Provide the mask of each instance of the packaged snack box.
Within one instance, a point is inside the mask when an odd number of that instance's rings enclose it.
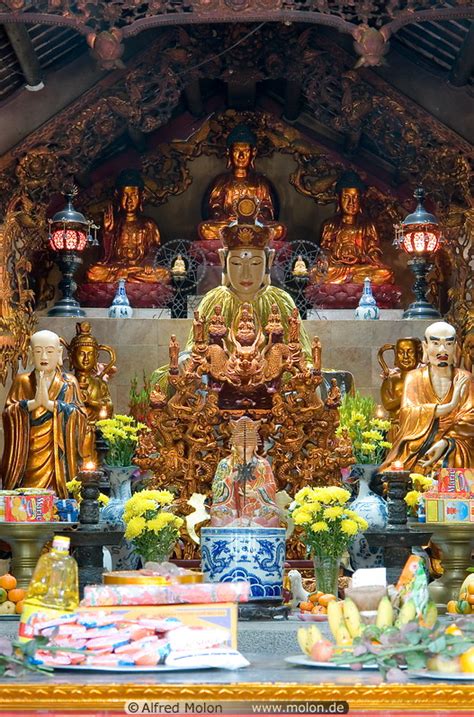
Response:
[[[23,493],[18,493],[15,495],[7,495],[4,499],[4,518],[6,522],[49,522],[54,520],[54,514],[53,510],[54,502],[54,494],[51,492],[31,493],[26,491]]]

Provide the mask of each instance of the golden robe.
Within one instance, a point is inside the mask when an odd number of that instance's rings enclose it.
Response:
[[[73,375],[56,369],[48,394],[50,399],[54,404],[54,410],[50,412],[41,407],[29,412],[27,405],[27,400],[33,400],[36,394],[36,372],[18,375],[15,379],[8,395],[3,415],[4,437],[4,449],[1,471],[3,488],[9,490],[19,487],[30,487],[52,489],[59,498],[68,498],[68,493],[65,483],[77,476],[79,459],[83,454],[83,445],[86,427],[86,412],[80,397],[78,382]]]
[[[447,451],[443,458],[446,467],[466,468],[474,466],[474,376],[461,369],[455,369],[454,375],[461,373],[470,376],[469,389],[453,411],[444,416],[435,416],[437,405],[444,405],[451,402],[453,390],[452,384],[447,395],[441,399],[437,396],[430,379],[429,367],[425,366],[408,372],[405,380],[399,417],[400,427],[390,452],[380,470],[388,470],[393,461],[398,460],[402,461],[406,470],[412,471],[428,449],[439,440],[446,439],[449,444]]]

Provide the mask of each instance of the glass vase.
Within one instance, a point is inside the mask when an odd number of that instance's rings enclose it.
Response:
[[[341,557],[323,557],[313,556],[314,570],[316,582],[316,591],[320,591],[326,594],[338,595],[338,581],[340,561]]]

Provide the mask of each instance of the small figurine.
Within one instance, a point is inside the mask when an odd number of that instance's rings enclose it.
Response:
[[[180,347],[175,335],[171,335],[169,343],[169,356],[170,362],[169,364],[170,370],[177,373],[178,371],[179,351]]]
[[[405,378],[400,409],[400,427],[392,447],[380,471],[388,470],[394,461],[401,461],[406,471],[423,472],[432,468],[439,460],[445,467],[468,468],[474,466],[474,377],[466,370],[455,368],[456,358],[456,332],[454,327],[441,321],[431,325],[426,329],[423,341],[424,361],[426,365],[408,372]]]
[[[59,336],[50,331],[44,330],[34,333],[30,341],[30,349],[34,370],[29,373],[18,374],[15,378],[7,398],[3,415],[4,437],[4,449],[2,461],[2,485],[5,490],[11,490],[19,487],[52,489],[59,498],[68,498],[66,483],[76,477],[83,452],[87,418],[86,410],[82,402],[79,385],[74,375],[62,370],[62,347]]]
[[[331,378],[331,385],[327,395],[327,398],[325,403],[326,407],[330,409],[334,409],[338,408],[341,404],[342,399],[340,390],[338,386],[336,378]]]
[[[265,328],[265,334],[270,338],[273,343],[277,343],[282,341],[284,333],[284,330],[281,318],[281,314],[277,304],[273,303],[271,307],[271,311],[268,318]]]
[[[300,333],[300,324],[299,311],[295,306],[292,310],[290,315],[288,319],[289,328],[288,333],[288,343],[299,343]]]
[[[298,255],[298,256],[292,271],[293,276],[298,277],[304,277],[308,276],[309,271],[305,262],[302,257],[302,255]]]
[[[321,342],[318,336],[315,336],[312,341],[311,347],[312,349],[312,357],[313,367],[316,372],[321,372],[321,361],[322,349]]]
[[[203,343],[205,340],[205,323],[200,317],[199,310],[194,310],[193,333],[194,343]]]
[[[227,328],[225,319],[222,313],[222,308],[220,305],[216,305],[209,321],[208,332],[209,338],[211,343],[217,343],[222,344],[222,340],[227,336]]]
[[[232,451],[230,455],[219,462],[213,481],[212,489],[211,526],[240,526],[259,525],[267,527],[280,527],[280,510],[275,502],[276,485],[271,467],[267,460],[257,455],[258,431],[260,423],[243,416],[237,421],[231,421],[232,437],[231,441]]]
[[[171,268],[171,274],[175,277],[184,277],[187,273],[186,266],[181,254],[178,254]]]

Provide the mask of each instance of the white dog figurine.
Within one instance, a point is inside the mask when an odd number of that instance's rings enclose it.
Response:
[[[300,602],[306,602],[309,594],[304,588],[302,582],[302,577],[299,571],[295,569],[289,570],[288,576],[290,583],[290,587],[292,595],[291,604],[291,609],[295,610],[298,606]]]

